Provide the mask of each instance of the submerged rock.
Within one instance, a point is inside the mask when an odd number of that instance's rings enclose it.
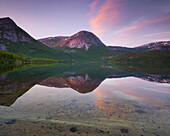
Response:
[[[146,112],[140,109],[138,109],[134,111],[140,114],[144,114]]]
[[[129,132],[128,129],[123,128],[119,130],[123,133],[128,133]]]
[[[7,122],[4,123],[6,124],[14,124],[16,121],[17,120],[13,119]]]
[[[77,128],[75,127],[71,127],[70,130],[72,132],[76,132],[77,130]]]

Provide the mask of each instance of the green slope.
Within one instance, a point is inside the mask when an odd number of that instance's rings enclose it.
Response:
[[[128,53],[122,54],[115,58],[109,61],[110,64],[113,64],[117,63],[122,69],[124,69],[129,72],[133,71],[138,72],[138,71],[147,72],[149,71],[151,73],[156,71],[158,73],[162,72],[167,73],[169,73],[170,71],[170,51],[148,51],[150,52],[136,53]]]
[[[133,52],[122,54],[120,55],[113,60],[113,62],[128,63],[146,63],[150,64],[149,63],[169,65],[170,63],[169,64],[170,60],[170,51],[148,51],[150,52],[136,53],[131,53]]]
[[[80,48],[71,48],[67,47],[59,48],[55,48],[53,49],[65,51],[70,52],[67,54],[69,54],[71,59],[73,59],[77,61],[86,62],[91,61],[100,62],[102,61],[103,63],[104,59],[103,61],[102,57],[107,56],[114,56],[120,54],[116,52],[109,49],[105,47],[99,46],[92,46],[87,50]]]
[[[51,48],[46,46],[43,44],[39,42],[27,43],[29,42],[20,42],[14,43],[10,41],[5,41],[4,43],[8,48],[9,52],[15,53],[16,54],[25,58],[45,58],[54,59],[58,59],[62,60],[69,59],[69,55],[66,53],[60,50],[55,50]]]
[[[3,39],[3,44],[7,46],[9,52],[13,53],[25,58],[31,58],[29,59],[36,58],[42,58],[53,59],[62,60],[66,60],[71,62],[72,60],[79,61],[100,61],[102,60],[101,57],[106,56],[113,56],[119,54],[114,51],[108,49],[108,48],[97,46],[91,46],[88,50],[82,49],[65,47],[61,48],[51,48],[37,41],[37,42],[30,43],[26,42],[20,42],[14,43],[10,41],[4,40]],[[76,52],[71,52],[69,51],[73,50]]]
[[[26,60],[25,59],[15,54],[1,50],[0,51],[0,63],[9,63],[13,62],[18,63],[22,63]]]

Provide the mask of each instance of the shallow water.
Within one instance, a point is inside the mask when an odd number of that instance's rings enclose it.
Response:
[[[14,72],[2,75],[0,79],[1,79],[0,89],[1,93],[0,110],[0,135],[4,136],[19,135],[93,135],[109,135],[107,136],[119,135],[160,136],[167,136],[170,132],[169,128],[170,122],[170,84],[168,84],[169,78],[159,78],[163,75],[149,75],[146,73],[124,73],[119,70],[114,71],[105,69],[96,69],[88,71],[86,70],[79,71],[75,69],[70,70],[64,69],[63,72],[52,72],[51,69],[59,70],[58,66],[50,66],[46,68],[44,67],[27,67]],[[99,71],[97,75],[93,75],[95,70]],[[153,82],[154,78],[155,80],[161,82]],[[39,73],[34,69],[38,68]],[[108,72],[104,74],[103,70]],[[25,78],[19,75],[25,75]],[[39,76],[35,76],[37,72]],[[30,78],[26,78],[29,74]],[[41,73],[40,69],[43,69]]]

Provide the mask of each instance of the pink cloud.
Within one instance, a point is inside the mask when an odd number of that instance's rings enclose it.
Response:
[[[131,36],[135,36],[136,33],[135,32],[140,30],[141,32],[141,30],[146,28],[147,27],[155,24],[164,22],[170,20],[170,16],[168,15],[169,16],[165,16],[161,17],[148,20],[145,20],[136,24],[134,24],[134,25],[121,30],[120,30],[116,36],[116,38],[130,38]]]
[[[96,8],[100,1],[98,0],[96,0],[90,5],[91,11],[88,15],[90,16],[90,24],[92,28],[93,32],[97,33],[95,34],[100,34],[105,32],[111,28],[113,26],[119,23],[122,17],[121,14],[121,9],[125,4],[126,1],[124,0],[107,0],[103,3],[102,4],[99,8]],[[92,12],[93,12],[96,11],[96,15],[94,16],[92,16]]]
[[[162,39],[167,38],[169,39],[170,37],[170,33],[163,33],[165,34],[161,34],[154,37],[158,39],[164,38]]]
[[[155,35],[157,33],[164,33],[165,31],[169,31],[169,29],[166,29],[167,25],[170,20],[170,16],[169,12],[162,11],[159,7],[158,12],[153,7],[153,3],[152,5],[149,1],[147,6],[145,2],[144,2],[140,5],[135,1],[133,2],[129,0],[95,0],[89,5],[90,9],[89,13],[86,15],[88,16],[92,31],[97,35],[100,36],[107,45],[111,45],[113,42],[115,46],[116,45],[135,46],[138,44],[142,44],[151,40],[156,40],[165,39],[165,34],[161,36]]]
[[[98,3],[99,3],[99,0],[95,0],[88,6],[90,7],[90,11],[87,15],[88,17],[89,15],[89,17],[93,15],[94,12],[96,12]]]

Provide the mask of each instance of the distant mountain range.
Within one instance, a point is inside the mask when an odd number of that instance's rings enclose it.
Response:
[[[151,51],[154,50],[170,50],[170,41],[161,41],[159,42],[155,42],[142,45],[143,46],[136,47],[136,49],[142,49]]]
[[[141,52],[145,51],[160,50],[170,50],[170,41],[163,41],[150,43],[136,47],[132,48],[117,46],[107,46],[101,42],[101,40],[96,36],[92,33],[87,31],[81,31],[71,36],[61,36],[51,37],[39,39],[39,41],[48,46],[49,47],[53,47],[51,48],[57,47],[61,47],[78,48],[85,48],[86,50],[93,45],[106,47],[114,51],[123,53],[128,52]]]
[[[100,58],[104,56],[113,56],[120,53],[133,52],[143,52],[157,50],[170,50],[170,41],[166,41],[151,43],[137,47],[133,48],[122,47],[116,46],[107,46],[95,35],[91,32],[85,31],[81,31],[71,36],[64,36],[50,37],[37,40],[36,40],[32,37],[26,32],[18,26],[16,24],[13,20],[8,17],[6,18],[1,18],[0,21],[0,50],[11,52],[20,56],[27,58],[43,58],[62,59],[74,59],[81,58],[81,60],[85,59],[89,59]]]
[[[107,46],[108,48],[115,51],[124,53],[127,52],[138,52],[153,51],[159,50],[161,51],[165,51],[170,50],[170,41],[162,41],[158,42],[155,42],[142,45],[137,47],[131,48],[116,46]]]

